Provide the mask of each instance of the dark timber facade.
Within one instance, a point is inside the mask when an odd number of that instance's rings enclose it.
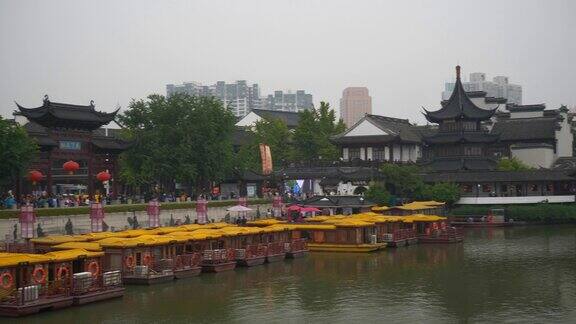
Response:
[[[45,191],[49,194],[80,193],[92,195],[96,193],[105,194],[105,188],[95,177],[97,173],[107,170],[112,176],[109,189],[112,196],[117,196],[119,189],[118,175],[119,171],[117,158],[120,153],[129,147],[129,143],[118,138],[119,129],[107,129],[101,128],[114,120],[118,110],[111,113],[107,113],[96,111],[93,102],[85,106],[51,102],[46,95],[41,107],[33,108],[25,108],[17,104],[18,109],[14,115],[25,117],[28,121],[24,126],[29,135],[36,140],[39,146],[39,154],[28,169],[41,171],[46,176],[34,187],[25,179],[20,179],[17,188],[20,194],[27,194],[36,190]],[[70,160],[76,161],[80,167],[77,171],[71,174],[63,169],[63,164]]]
[[[473,170],[490,170],[495,169],[497,162],[488,155],[488,147],[499,140],[499,136],[490,133],[482,127],[482,122],[487,121],[495,114],[497,108],[490,110],[480,108],[471,101],[464,89],[460,77],[460,67],[456,66],[456,73],[457,78],[454,90],[448,101],[442,103],[440,110],[432,111],[424,110],[424,115],[429,122],[438,124],[438,130],[436,134],[423,137],[423,157],[426,162],[426,167],[431,170],[438,171]]]

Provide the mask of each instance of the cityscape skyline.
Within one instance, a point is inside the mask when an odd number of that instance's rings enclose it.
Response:
[[[342,89],[352,85],[366,86],[373,98],[373,113],[424,122],[420,107],[439,107],[444,83],[453,76],[448,72],[459,63],[465,75],[475,71],[483,71],[489,75],[505,75],[523,87],[523,104],[544,103],[551,108],[565,104],[572,108],[576,102],[576,65],[572,64],[576,46],[571,40],[576,23],[568,14],[576,9],[572,1],[553,1],[544,6],[538,1],[522,1],[522,12],[517,11],[517,3],[489,2],[484,6],[448,1],[429,6],[418,3],[362,3],[351,7],[340,1],[272,4],[262,1],[253,1],[251,7],[231,1],[158,3],[127,1],[116,5],[119,10],[107,10],[113,2],[83,3],[63,1],[39,2],[18,1],[0,3],[0,46],[7,49],[0,56],[0,115],[9,117],[15,108],[14,101],[30,106],[39,104],[44,93],[61,102],[87,103],[93,100],[99,109],[112,112],[119,104],[124,110],[132,99],[141,99],[152,93],[165,94],[164,85],[177,80],[185,80],[193,76],[197,80],[252,80],[262,84],[261,93],[271,93],[279,89],[304,89],[314,95],[314,105],[326,100],[337,112]],[[227,27],[218,25],[218,20],[253,31],[250,37],[230,37]],[[469,11],[484,19],[482,25],[467,26]],[[365,50],[359,51],[348,43],[365,43]],[[283,17],[298,16],[295,20],[276,17],[275,12],[284,12]],[[477,33],[483,37],[469,38],[470,33]],[[337,22],[344,14],[347,24]],[[404,27],[408,17],[412,23],[409,28]],[[498,13],[490,9],[497,5],[500,9]],[[201,12],[211,12],[210,18],[205,16]],[[278,35],[283,35],[283,42],[278,42]],[[542,21],[538,27],[531,21]],[[208,28],[210,33],[197,32]]]
[[[184,82],[181,84],[166,84],[166,95],[169,96],[176,93],[184,93],[189,95],[204,96],[213,96],[219,99],[233,112],[236,117],[242,117],[249,113],[252,109],[262,109],[295,112],[312,109],[314,107],[312,94],[300,89],[294,91],[290,90],[275,90],[269,94],[265,94],[261,93],[259,83],[250,83],[245,80],[237,80],[233,82],[217,81],[214,84],[208,85],[195,81]]]

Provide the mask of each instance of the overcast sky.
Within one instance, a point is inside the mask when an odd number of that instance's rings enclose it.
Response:
[[[14,100],[27,107],[40,106],[43,94],[49,94],[52,101],[86,104],[93,99],[100,110],[112,111],[117,104],[125,108],[132,98],[141,98],[151,93],[165,94],[165,84],[197,81],[210,84],[218,80],[232,81],[241,79],[260,84],[263,96],[275,90],[303,89],[313,94],[315,102],[328,101],[336,109],[343,89],[348,86],[367,86],[373,97],[373,113],[405,118],[422,124],[421,105],[433,109],[438,107],[444,82],[454,78],[454,66],[459,63],[466,77],[471,72],[485,72],[490,79],[496,75],[510,76],[510,82],[523,85],[524,103],[546,103],[548,108],[556,108],[561,104],[576,105],[576,1],[335,1],[212,0],[206,1],[53,1],[0,0],[0,114],[10,116],[15,107]]]

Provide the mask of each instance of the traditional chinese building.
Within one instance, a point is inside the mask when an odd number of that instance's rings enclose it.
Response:
[[[494,170],[498,162],[488,154],[488,148],[500,138],[497,134],[492,134],[484,128],[482,123],[490,120],[497,110],[498,106],[491,109],[484,109],[477,106],[469,97],[463,87],[460,77],[460,66],[456,66],[456,82],[454,90],[449,100],[442,103],[442,107],[435,111],[429,111],[425,109],[424,115],[429,122],[438,124],[438,130],[434,135],[422,137],[425,164],[426,168],[435,171],[476,170]]]
[[[37,190],[47,191],[49,194],[80,193],[92,195],[96,193],[105,194],[107,190],[113,196],[117,195],[119,190],[118,171],[118,155],[129,147],[129,143],[118,138],[119,129],[102,128],[113,121],[118,111],[108,113],[97,111],[92,100],[88,106],[52,102],[45,95],[42,106],[35,108],[25,108],[17,104],[18,110],[14,113],[16,121],[23,125],[30,136],[36,140],[39,146],[39,151],[38,155],[30,167],[30,170],[37,170],[43,173],[45,177],[36,186],[32,186],[26,179],[21,179],[17,186],[18,191],[23,195]],[[96,178],[96,174],[102,171],[108,171],[113,178],[107,183],[100,183]],[[77,162],[79,166],[78,170],[71,172],[64,170],[63,164],[68,161]]]
[[[344,132],[331,138],[331,141],[341,149],[343,161],[351,161],[358,160],[388,162],[411,162],[415,163],[420,157],[421,134],[418,127],[412,124],[406,119],[401,119],[376,115],[366,114],[363,118]]]

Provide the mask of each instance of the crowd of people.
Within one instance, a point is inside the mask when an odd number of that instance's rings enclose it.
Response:
[[[29,204],[37,208],[73,207],[84,206],[88,206],[93,202],[101,202],[105,204],[112,204],[112,197],[109,195],[104,195],[96,194],[91,197],[85,194],[49,194],[46,192],[36,192],[31,194],[23,195],[17,198],[10,189],[0,200],[0,209],[14,209],[20,206]],[[126,203],[129,201],[124,197],[118,197],[119,203]]]

